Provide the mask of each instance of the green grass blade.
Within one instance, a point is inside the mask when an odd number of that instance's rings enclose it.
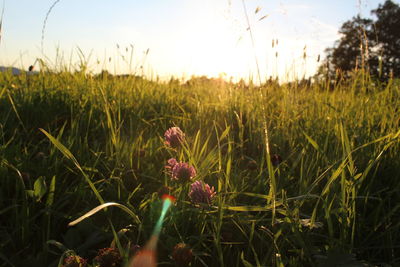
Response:
[[[77,219],[69,223],[68,226],[73,226],[77,224],[87,218],[93,215],[101,210],[107,208],[105,207],[113,206],[117,207],[121,209],[127,213],[134,219],[136,223],[140,224],[140,221],[138,217],[127,207],[121,204],[113,202],[107,202],[109,203],[105,203],[94,208]]]

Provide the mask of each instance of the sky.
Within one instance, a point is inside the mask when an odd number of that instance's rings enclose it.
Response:
[[[344,22],[359,14],[370,17],[370,10],[376,8],[383,0],[245,0],[171,0],[60,0],[51,11],[44,28],[44,19],[55,0],[0,0],[0,7],[4,3],[4,11],[0,47],[0,65],[17,67],[25,69],[38,58],[44,59],[51,68],[56,69],[67,68],[71,70],[78,70],[81,62],[85,62],[90,72],[98,72],[104,69],[112,73],[144,74],[151,78],[167,79],[172,76],[183,79],[189,78],[193,75],[239,79],[258,79],[258,70],[263,81],[272,76],[284,80],[306,77],[314,73],[318,65],[317,59],[319,54],[323,58],[325,48],[332,46],[339,37],[338,30]]]

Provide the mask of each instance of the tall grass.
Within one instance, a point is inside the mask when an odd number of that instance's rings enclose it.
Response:
[[[364,74],[355,74],[353,79],[339,84],[332,90],[324,82],[308,85],[267,83],[260,86],[219,82],[213,80],[193,79],[186,83],[175,80],[167,82],[154,82],[141,77],[92,76],[80,73],[42,71],[37,76],[1,74],[0,79],[0,191],[0,266],[57,266],[63,254],[73,252],[90,259],[94,257],[98,249],[119,241],[121,250],[128,244],[145,244],[159,215],[161,204],[156,191],[164,185],[169,185],[178,200],[167,217],[160,238],[158,257],[161,265],[171,265],[171,249],[181,241],[191,246],[195,256],[193,266],[312,266],[329,262],[383,264],[399,264],[399,215],[400,163],[398,155],[400,134],[398,109],[400,92],[398,79],[384,85],[372,82],[362,83]],[[173,183],[163,167],[171,156],[188,162],[197,168],[198,177],[216,188],[217,196],[210,208],[199,208],[188,202],[188,186]],[[177,125],[186,133],[187,146],[178,153],[164,146],[163,136],[165,129]],[[130,210],[132,217],[122,211],[110,208],[94,215],[73,227],[67,224],[104,202],[117,202]],[[283,160],[279,165],[273,166],[268,154],[279,154]],[[265,148],[265,125],[269,131],[269,153]]]

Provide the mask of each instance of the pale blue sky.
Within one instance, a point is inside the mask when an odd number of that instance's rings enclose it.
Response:
[[[188,77],[193,74],[215,76],[225,72],[227,76],[244,77],[255,76],[254,52],[249,37],[241,0],[149,0],[145,1],[133,0],[61,0],[54,8],[48,19],[45,34],[43,55],[41,51],[41,34],[44,18],[54,0],[4,0],[5,5],[0,53],[0,65],[12,65],[26,68],[37,58],[47,57],[49,64],[55,68],[65,65],[76,67],[78,59],[77,46],[81,49],[86,58],[90,55],[89,66],[91,70],[96,71],[103,69],[118,73],[139,71],[139,66],[144,65],[144,72],[148,75],[166,77],[173,75],[180,77]],[[317,65],[316,58],[320,54],[338,38],[337,31],[343,22],[360,13],[365,16],[369,16],[369,11],[377,7],[384,0],[339,0],[335,1],[319,0],[245,0],[255,39],[256,53],[263,77],[279,74],[283,78],[312,74]],[[271,47],[272,39],[278,39],[278,46]],[[305,45],[307,54],[306,62],[302,57]],[[254,11],[258,7],[262,8],[256,15]],[[144,52],[149,48],[149,54],[145,57]],[[131,56],[132,46],[133,50],[132,62],[129,64]],[[269,17],[259,21],[265,14]],[[274,57],[278,51],[278,58]]]

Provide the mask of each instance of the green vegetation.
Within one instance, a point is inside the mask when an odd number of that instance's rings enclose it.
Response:
[[[333,90],[327,81],[300,85],[294,83],[281,85],[271,82],[260,86],[228,83],[216,80],[193,79],[186,83],[173,80],[166,82],[149,81],[140,77],[91,76],[76,72],[41,72],[37,75],[22,75],[0,74],[0,266],[61,266],[65,257],[76,254],[92,262],[100,249],[112,246],[118,249],[125,261],[133,245],[145,246],[160,215],[162,203],[157,191],[167,185],[177,200],[166,216],[158,245],[158,261],[161,266],[171,266],[179,255],[171,250],[176,246],[187,253],[189,245],[193,253],[192,266],[335,266],[354,266],[390,264],[395,266],[400,264],[400,154],[400,89],[398,80],[390,80],[385,84],[371,81],[365,73],[354,73],[350,80],[338,82]],[[193,180],[201,180],[215,188],[216,193],[211,206],[195,206],[188,197],[190,184],[173,181],[165,168],[168,159],[172,158],[189,163],[198,172]],[[186,135],[183,148],[173,149],[164,144],[164,131],[173,126],[179,126]],[[106,201],[124,205],[123,210],[112,205],[72,227],[68,224]]]

